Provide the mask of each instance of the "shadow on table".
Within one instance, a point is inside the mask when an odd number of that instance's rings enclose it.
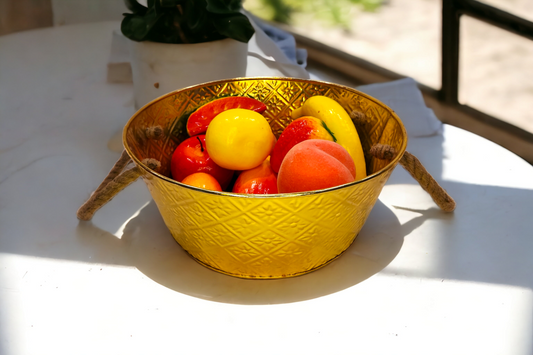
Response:
[[[422,223],[422,219],[403,227],[390,209],[378,201],[359,235],[354,242],[340,258],[328,265],[312,273],[292,278],[273,280],[247,280],[224,275],[200,265],[175,242],[165,225],[153,200],[139,212],[138,216],[129,221],[125,228],[121,239],[100,229],[89,222],[80,223],[77,230],[79,240],[88,245],[93,244],[97,253],[95,262],[109,262],[132,265],[153,280],[164,286],[181,293],[213,301],[240,304],[274,304],[300,301],[328,295],[355,285],[377,273],[385,267],[396,257],[403,243],[403,237],[409,233],[411,229]],[[368,230],[379,230],[379,233],[369,233]],[[97,241],[94,237],[95,233],[100,236]]]
[[[448,181],[442,180],[443,170],[442,160],[447,158],[442,148],[443,136],[434,136],[425,138],[413,139],[408,147],[423,163],[425,167],[442,185],[455,200],[458,206],[452,214],[443,213],[436,207],[428,209],[417,209],[406,199],[400,203],[392,203],[395,209],[410,211],[417,216],[401,226],[403,227],[421,219],[427,222],[417,235],[417,242],[424,242],[424,248],[431,253],[432,258],[424,268],[404,268],[400,266],[389,267],[383,273],[403,275],[409,277],[460,280],[516,286],[533,290],[533,224],[532,211],[524,206],[530,206],[533,199],[533,190],[527,189]],[[410,175],[403,169],[397,167],[386,185],[417,185]],[[477,161],[470,164],[463,163],[463,174],[478,176],[475,170]],[[520,180],[514,177],[513,168],[507,168],[510,182]],[[472,146],[479,144],[482,139],[472,135]],[[490,159],[490,152],[485,152],[486,156],[476,159]],[[411,243],[411,252],[415,252],[416,244]],[[510,153],[508,159],[519,159]],[[431,223],[436,218],[440,218],[440,223]],[[425,258],[419,254],[416,258]],[[494,174],[504,174],[500,171]],[[495,169],[502,168],[495,165]]]

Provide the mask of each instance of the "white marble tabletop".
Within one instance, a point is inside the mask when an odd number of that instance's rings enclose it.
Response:
[[[339,259],[314,273],[295,278],[271,281],[242,280],[216,273],[194,262],[175,242],[165,226],[143,182],[137,181],[102,208],[90,223],[76,220],[76,210],[106,175],[122,148],[115,138],[133,113],[132,84],[107,84],[106,70],[114,22],[59,27],[0,36],[0,354],[413,354],[533,354],[533,167],[512,153],[474,134],[445,125],[442,134],[409,139],[409,151],[415,154],[458,203],[455,213],[444,214],[400,166],[395,170],[356,241]]]

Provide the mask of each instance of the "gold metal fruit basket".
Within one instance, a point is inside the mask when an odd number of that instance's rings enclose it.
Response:
[[[241,78],[207,83],[171,92],[147,104],[131,117],[123,132],[125,152],[110,174],[93,195],[90,201],[78,211],[78,219],[90,219],[96,210],[119,190],[139,176],[143,178],[172,236],[193,258],[206,267],[231,276],[254,279],[275,279],[301,275],[323,267],[337,258],[351,245],[363,226],[389,176],[404,154],[407,144],[407,134],[399,117],[389,108],[374,98],[348,87],[324,82],[287,78]],[[173,151],[187,135],[185,125],[188,115],[200,106],[216,98],[236,95],[251,97],[264,102],[268,108],[264,114],[277,137],[291,121],[291,112],[297,108],[308,98],[315,95],[323,95],[334,99],[353,115],[365,154],[368,176],[362,180],[336,187],[318,191],[288,194],[264,195],[249,195],[208,191],[182,184],[170,178],[170,162]],[[371,147],[379,144],[391,146],[397,153],[387,159],[379,159],[370,154]],[[126,172],[122,171],[131,158],[135,166]],[[101,198],[102,190],[106,190],[108,195]],[[89,207],[89,214],[83,215]]]

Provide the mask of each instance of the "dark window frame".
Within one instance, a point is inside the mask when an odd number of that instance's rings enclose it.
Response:
[[[504,121],[477,110],[467,105],[460,104],[458,100],[459,82],[459,57],[460,35],[460,21],[463,14],[533,41],[533,22],[475,0],[443,0],[442,13],[442,57],[441,88],[438,94],[438,99],[449,105],[454,106],[484,122],[528,141],[533,141],[533,134]]]
[[[472,0],[443,0],[442,15],[442,78],[440,94],[442,100],[450,104],[458,104],[459,74],[460,20],[461,15],[466,15],[528,39],[533,40],[533,23],[524,19],[478,1]]]

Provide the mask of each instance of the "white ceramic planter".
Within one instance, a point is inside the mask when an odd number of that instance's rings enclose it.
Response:
[[[135,108],[138,109],[154,99],[169,92],[193,85],[214,80],[243,77],[246,75],[248,44],[227,38],[222,40],[204,43],[192,44],[169,44],[150,42],[140,42],[130,41],[130,48],[132,72],[134,87]]]

